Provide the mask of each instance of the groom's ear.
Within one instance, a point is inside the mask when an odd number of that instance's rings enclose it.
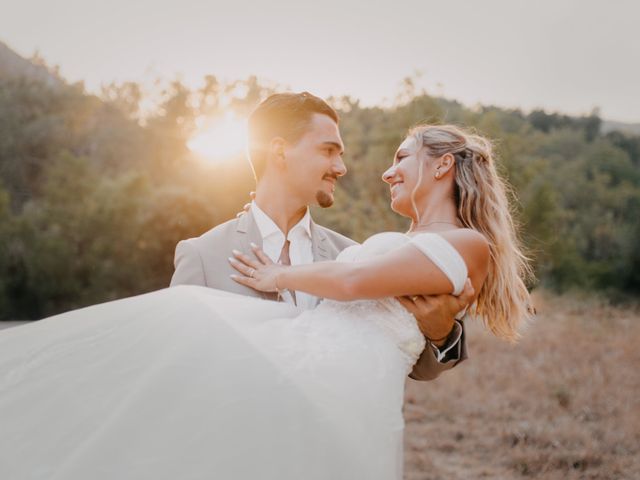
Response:
[[[278,168],[284,168],[285,164],[285,153],[286,141],[281,137],[274,137],[270,142],[269,148],[270,158]]]

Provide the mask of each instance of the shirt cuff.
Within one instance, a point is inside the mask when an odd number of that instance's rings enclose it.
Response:
[[[449,335],[447,343],[441,347],[438,347],[432,343],[430,343],[435,355],[438,362],[442,363],[447,356],[450,351],[458,346],[462,335],[463,330],[462,327],[457,320],[454,324],[452,331]]]
[[[282,299],[283,302],[288,303],[296,306],[296,302],[295,302],[291,293],[290,290],[286,289],[284,290],[280,290],[280,295]]]

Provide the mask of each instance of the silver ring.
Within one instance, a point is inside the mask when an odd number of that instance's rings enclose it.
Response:
[[[418,297],[419,296],[415,295],[411,297],[411,299],[414,303]]]
[[[255,273],[255,269],[251,268],[251,271],[249,275],[250,278],[253,278]]]

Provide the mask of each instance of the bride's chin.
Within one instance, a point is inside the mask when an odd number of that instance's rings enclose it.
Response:
[[[399,215],[404,217],[411,218],[411,215],[409,211],[408,212],[406,208],[403,208],[403,205],[395,199],[392,199],[390,203],[390,207],[392,211],[393,211]]]
[[[393,199],[390,203],[390,207],[392,211],[400,215],[403,215],[401,211],[399,210],[397,205],[395,201]]]

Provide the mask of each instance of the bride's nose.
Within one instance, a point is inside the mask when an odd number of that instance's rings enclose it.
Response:
[[[395,166],[396,165],[392,166],[388,169],[382,174],[382,180],[387,183],[390,183],[395,175]]]

